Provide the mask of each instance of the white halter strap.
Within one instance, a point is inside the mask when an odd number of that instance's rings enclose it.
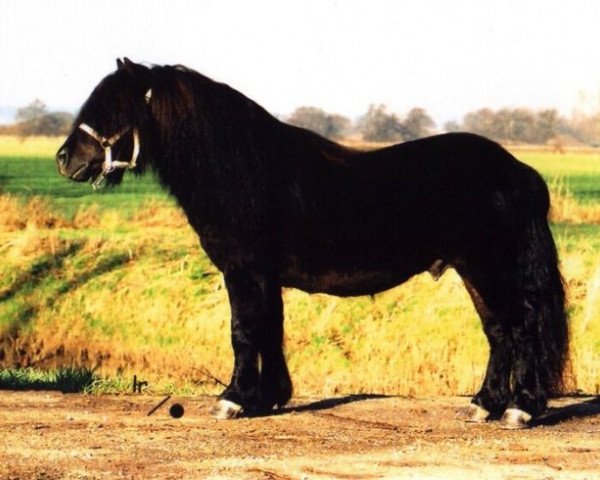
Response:
[[[109,138],[104,137],[87,124],[81,123],[78,128],[85,132],[97,141],[104,150],[105,158],[103,165],[103,176],[118,168],[123,169],[133,169],[137,164],[137,159],[139,155],[140,148],[139,135],[137,128],[127,127]],[[126,134],[129,130],[133,130],[133,147],[131,159],[129,161],[113,160],[112,157],[112,146]]]

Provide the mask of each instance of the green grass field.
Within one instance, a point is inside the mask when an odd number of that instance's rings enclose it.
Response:
[[[96,194],[89,185],[69,182],[57,174],[52,156],[61,141],[57,139],[16,140],[0,137],[0,251],[4,260],[0,266],[0,363],[5,367],[35,367],[39,369],[76,366],[94,370],[94,383],[102,392],[128,388],[132,373],[148,377],[155,392],[171,391],[176,387],[215,393],[229,377],[232,359],[229,337],[229,310],[221,277],[198,246],[198,240],[175,205],[150,176],[139,179],[129,174],[121,187]],[[481,381],[487,357],[487,347],[479,321],[457,275],[450,270],[438,283],[423,274],[401,286],[370,298],[343,299],[286,289],[286,343],[288,360],[298,395],[369,392],[419,395],[472,393]],[[537,168],[553,187],[556,221],[552,227],[561,255],[563,272],[569,291],[573,346],[574,388],[593,394],[600,390],[600,156],[598,152],[555,154],[545,152],[516,150],[516,156]]]
[[[50,138],[19,141],[11,137],[0,137],[0,192],[26,198],[36,196],[45,196],[59,208],[63,208],[67,215],[74,213],[79,206],[98,204],[102,209],[119,208],[129,212],[147,201],[171,202],[156,180],[150,175],[139,178],[129,174],[126,181],[117,189],[95,192],[86,184],[67,182],[57,174],[53,154],[60,147],[61,139]],[[527,149],[512,152],[521,160],[537,169],[551,185],[558,181],[562,182],[580,203],[600,203],[600,182],[598,182],[600,166],[600,150],[590,153],[569,152],[563,155]]]
[[[51,158],[60,145],[60,139],[48,139],[37,148],[23,145],[22,150],[26,153],[19,153],[19,143],[10,138],[5,145],[0,144],[0,192],[24,199],[39,196],[48,199],[55,209],[67,217],[72,217],[79,208],[95,204],[104,209],[116,208],[129,213],[149,201],[171,202],[151,174],[143,177],[128,176],[127,181],[117,189],[108,189],[96,192],[87,184],[79,184],[67,181],[57,173],[56,165]],[[23,143],[34,142],[33,140],[27,140]]]

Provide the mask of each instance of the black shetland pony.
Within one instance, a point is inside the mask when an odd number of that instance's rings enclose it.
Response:
[[[309,131],[282,123],[236,90],[182,66],[142,66],[126,59],[117,61],[118,69],[100,82],[82,108],[71,133],[57,154],[59,173],[74,180],[119,184],[126,168],[140,174],[150,167],[183,208],[206,253],[223,274],[231,305],[232,341],[235,358],[231,381],[216,404],[214,414],[221,418],[268,413],[274,406],[284,405],[292,396],[292,386],[283,351],[283,321],[282,286],[343,296],[371,295],[397,285],[419,272],[430,271],[436,278],[450,265],[460,274],[480,316],[490,345],[490,359],[481,389],[474,397],[466,418],[470,421],[501,420],[509,428],[522,428],[546,409],[548,395],[561,392],[568,355],[568,334],[564,294],[555,247],[547,221],[549,199],[547,187],[537,172],[521,163],[496,143],[472,134],[446,134],[372,151],[357,151],[339,145]]]

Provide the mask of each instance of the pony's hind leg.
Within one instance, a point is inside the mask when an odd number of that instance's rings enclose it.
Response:
[[[471,406],[466,413],[466,420],[472,422],[480,422],[497,419],[501,417],[510,401],[511,394],[510,381],[514,360],[513,356],[514,346],[510,329],[508,324],[511,314],[508,304],[498,300],[502,293],[492,287],[483,279],[470,278],[463,272],[462,279],[468,292],[481,319],[490,349],[488,364],[482,386],[478,393],[473,397]]]
[[[515,360],[513,370],[513,386],[511,400],[502,418],[503,427],[513,429],[526,428],[531,419],[543,413],[547,407],[547,395],[552,392],[552,386],[544,378],[545,369],[554,368],[544,364],[544,351],[543,336],[547,333],[540,330],[540,322],[536,318],[539,309],[535,307],[524,299],[524,310],[519,320],[512,328],[512,335],[515,347]]]
[[[569,355],[569,335],[567,317],[565,307],[565,293],[559,269],[556,248],[546,218],[538,215],[528,221],[522,230],[516,249],[516,259],[513,268],[521,315],[515,318],[511,328],[515,349],[515,360],[512,379],[513,387],[512,397],[502,421],[506,428],[526,428],[531,419],[543,413],[547,407],[547,396],[564,392],[564,377]]]
[[[561,393],[563,386],[563,373],[568,360],[568,327],[564,303],[565,295],[557,263],[556,251],[546,220],[534,218],[511,243],[506,243],[510,248],[496,248],[496,259],[489,255],[482,261],[459,264],[457,269],[463,278],[482,320],[490,346],[490,357],[482,389],[473,397],[473,404],[489,412],[492,420],[506,408],[501,420],[506,428],[526,428],[530,420],[546,411],[548,394]],[[472,414],[477,418],[483,417],[480,411]]]

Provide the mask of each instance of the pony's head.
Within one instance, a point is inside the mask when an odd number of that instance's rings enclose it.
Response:
[[[97,187],[105,181],[110,184],[119,184],[126,168],[140,172],[140,135],[149,119],[149,104],[152,92],[150,84],[150,68],[136,64],[126,58],[122,61],[117,59],[117,70],[103,79],[88,98],[74,122],[71,133],[57,152],[56,157],[59,173],[66,177],[79,182],[90,181]]]

